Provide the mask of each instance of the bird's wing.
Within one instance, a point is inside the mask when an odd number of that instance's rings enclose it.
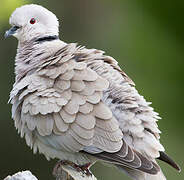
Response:
[[[153,174],[155,174],[159,171],[159,167],[154,163],[143,156],[128,146],[126,142],[123,139],[123,134],[119,127],[118,121],[114,117],[110,109],[102,101],[102,91],[108,88],[109,84],[108,81],[101,77],[94,71],[86,67],[85,63],[74,63],[72,70],[69,64],[70,70],[66,70],[54,78],[49,65],[46,69],[39,70],[39,72],[26,77],[16,85],[12,93],[20,100],[19,106],[13,101],[13,117],[16,123],[16,127],[20,130],[23,137],[24,131],[23,127],[32,132],[36,131],[39,135],[47,139],[47,143],[54,148],[59,149],[63,151],[76,152],[82,151],[92,155],[99,159],[121,166],[121,165],[136,169]],[[30,141],[29,135],[25,132],[26,141],[29,146],[33,146]],[[72,59],[65,63],[71,63]],[[23,125],[19,126],[20,121]]]
[[[12,110],[12,116],[15,121],[15,125],[21,133],[21,137],[25,135],[26,141],[29,146],[34,146],[34,141],[31,141],[30,132],[36,132],[45,139],[47,139],[47,144],[52,147],[63,151],[78,152],[82,150],[99,158],[116,164],[138,169],[153,174],[159,171],[159,167],[138,152],[131,144],[127,143],[126,134],[123,137],[123,129],[121,121],[114,110],[109,104],[105,98],[107,92],[112,88],[112,84],[108,78],[109,75],[105,77],[96,70],[93,63],[82,62],[78,61],[86,57],[81,57],[78,49],[69,44],[49,60],[42,65],[39,70],[28,75],[15,84],[10,96],[11,101],[13,105]],[[125,79],[129,81],[128,85],[133,84],[124,73],[121,73]],[[91,59],[95,60],[95,53],[92,53]],[[101,60],[103,65],[108,65],[105,61]],[[89,61],[90,58],[87,53],[85,55]],[[110,76],[116,78],[115,75],[110,74]],[[140,125],[135,121],[134,125]],[[118,73],[119,71],[112,66]],[[113,95],[110,98],[115,99]],[[98,58],[98,63],[100,62]]]
[[[154,112],[152,107],[149,106],[150,103],[147,103],[143,97],[138,93],[132,80],[122,71],[118,65],[117,61],[111,57],[103,55],[103,51],[88,49],[81,49],[77,52],[76,57],[77,57],[76,61],[81,62],[86,62],[89,67],[96,72],[100,76],[106,79],[109,83],[109,87],[103,93],[103,101],[111,110],[115,118],[118,120],[120,128],[124,134],[124,140],[133,148],[141,153],[153,158],[159,157],[159,151],[164,151],[163,147],[159,141],[159,130],[156,122],[158,118],[158,113]]]
[[[92,153],[93,156],[99,159],[103,160],[112,164],[114,164],[118,167],[127,167],[133,169],[139,170],[150,174],[156,174],[160,171],[160,167],[155,163],[151,160],[147,158],[143,155],[132,148],[122,139],[123,144],[120,150],[114,153],[111,153],[104,151],[100,153],[94,153],[94,151],[90,152],[90,150],[89,149],[85,149],[85,153],[86,152],[90,154]]]
[[[143,96],[139,95],[139,94],[135,88],[135,84],[121,69],[118,65],[118,62],[114,59],[112,57],[103,55],[104,52],[99,50],[93,49],[87,49],[83,48],[78,51],[76,55],[76,61],[81,62],[86,62],[88,66],[93,70],[97,72],[97,74],[109,81],[109,88],[103,92],[103,101],[111,110],[116,119],[118,120],[120,128],[124,134],[123,139],[132,149],[133,151],[137,151],[151,160],[152,159],[158,158],[166,162],[175,168],[175,169],[180,170],[179,166],[170,158],[164,154],[164,147],[159,143],[160,135],[159,137],[160,131],[156,122],[160,119],[158,113],[154,112],[153,108],[149,106],[151,103],[146,101]],[[111,155],[116,157],[116,154],[101,153],[100,157],[101,155],[104,159],[104,155],[111,159]],[[118,157],[119,157],[121,152],[118,152]]]
[[[12,105],[13,103],[12,111],[12,115],[16,122],[16,126],[20,129],[18,122],[21,122],[21,131],[26,131],[23,129],[27,129],[32,132],[38,132],[40,136],[50,137],[57,142],[50,141],[49,144],[55,148],[65,151],[77,152],[84,149],[86,147],[92,145],[104,151],[113,152],[120,150],[122,143],[122,132],[120,129],[117,121],[112,114],[111,110],[102,101],[103,91],[107,89],[109,85],[108,81],[101,77],[94,71],[87,67],[86,63],[81,62],[81,63],[75,61],[73,57],[72,51],[66,52],[69,49],[67,48],[55,58],[45,64],[37,71],[23,78],[20,82],[16,83],[11,93]]]

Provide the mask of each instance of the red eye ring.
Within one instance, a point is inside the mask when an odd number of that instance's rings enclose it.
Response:
[[[36,19],[34,18],[33,17],[30,21],[30,24],[35,24],[36,23]]]

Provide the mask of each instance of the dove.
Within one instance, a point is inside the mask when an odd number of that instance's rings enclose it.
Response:
[[[12,89],[9,102],[12,104],[12,118],[20,136],[25,138],[27,145],[32,149],[34,153],[38,152],[45,155],[46,159],[59,159],[59,164],[68,165],[90,176],[89,168],[97,161],[108,163],[115,166],[134,180],[165,180],[166,178],[158,164],[157,159],[166,162],[180,172],[180,167],[166,154],[163,146],[160,142],[160,131],[158,128],[157,122],[160,118],[158,113],[150,106],[151,103],[146,101],[137,91],[134,83],[119,66],[117,61],[100,50],[94,49],[88,49],[75,43],[67,43],[59,39],[59,23],[55,14],[40,5],[32,4],[27,4],[16,9],[11,16],[9,22],[12,27],[5,33],[5,37],[13,36],[18,39],[18,44],[17,53],[15,59],[15,82]]]

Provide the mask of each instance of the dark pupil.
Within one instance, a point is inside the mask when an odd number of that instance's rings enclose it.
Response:
[[[33,18],[33,19],[30,20],[30,23],[33,24],[37,21]]]

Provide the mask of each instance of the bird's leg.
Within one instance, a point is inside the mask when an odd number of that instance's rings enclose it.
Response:
[[[86,163],[88,164],[80,165],[78,166],[82,169],[83,173],[84,173],[88,176],[92,176],[92,174],[89,169],[89,168],[91,165],[91,163]]]
[[[62,160],[58,161],[54,167],[53,171],[53,175],[55,176],[59,174],[60,174],[61,168],[63,166],[69,165],[70,166],[74,168],[75,164],[69,161],[65,160]]]
[[[70,166],[76,170],[76,171],[81,172],[87,175],[88,176],[92,175],[92,174],[89,169],[89,168],[91,164],[92,163],[88,163],[83,165],[78,165],[70,161],[64,160],[60,160],[62,161],[57,162],[53,170],[53,174],[55,177],[58,173],[59,170],[60,172],[60,168],[63,164],[64,166],[66,165]]]

